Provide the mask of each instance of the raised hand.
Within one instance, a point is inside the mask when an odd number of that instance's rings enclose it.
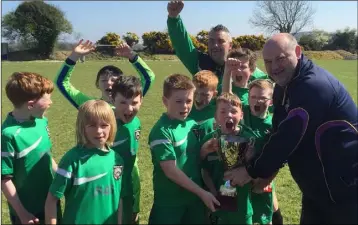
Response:
[[[167,6],[168,14],[168,16],[172,18],[176,18],[180,13],[182,10],[184,6],[184,5],[183,1],[170,1]]]
[[[118,47],[116,47],[114,51],[115,55],[123,57],[130,59],[132,59],[135,55],[135,53],[134,53],[129,45],[125,43],[120,44]]]
[[[226,62],[225,63],[225,72],[232,74],[230,73],[235,70],[239,70],[241,65],[241,61],[238,59],[232,58],[228,58]]]
[[[95,46],[92,42],[88,40],[84,42],[83,41],[85,40],[81,39],[78,44],[74,47],[73,52],[80,56],[83,56],[88,54],[94,51],[95,50]]]

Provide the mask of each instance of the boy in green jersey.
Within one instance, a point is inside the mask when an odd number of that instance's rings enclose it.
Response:
[[[203,202],[210,210],[215,211],[215,204],[220,204],[213,195],[202,188],[201,172],[198,145],[197,139],[191,129],[196,125],[195,121],[187,118],[192,107],[195,87],[190,78],[184,75],[174,74],[165,79],[163,87],[163,102],[166,108],[166,113],[163,113],[150,131],[148,143],[150,147],[152,157],[153,169],[153,178],[154,200],[149,219],[149,224],[202,224],[206,222],[206,211]]]
[[[135,222],[135,218],[133,218],[133,181],[132,173],[136,159],[139,146],[139,140],[141,129],[141,124],[139,118],[136,116],[140,108],[142,101],[142,89],[140,81],[136,76],[120,76],[114,83],[112,89],[112,97],[115,108],[115,113],[118,130],[113,147],[114,151],[120,154],[124,161],[123,182],[121,196],[123,200],[123,217],[122,224],[131,224]]]
[[[193,78],[193,82],[195,86],[194,99],[194,106],[190,112],[189,117],[194,120],[199,124],[204,121],[208,119],[213,118],[215,113],[215,98],[217,94],[218,79],[214,73],[208,70],[202,70],[197,73]]]
[[[77,89],[72,85],[70,80],[77,60],[84,56],[89,54],[95,50],[95,45],[89,41],[83,42],[82,39],[74,49],[69,57],[65,61],[58,73],[55,82],[58,88],[63,95],[73,106],[77,108],[82,104],[88,100],[97,98],[86,95]],[[123,57],[128,58],[140,77],[142,89],[143,89],[143,96],[145,96],[147,92],[151,87],[156,76],[146,63],[126,44],[122,44],[115,49],[116,54]],[[101,99],[105,100],[108,103],[112,103],[111,93],[114,82],[117,78],[123,75],[122,69],[112,65],[108,65],[103,67],[98,71],[95,83],[96,87],[101,91]],[[140,196],[140,186],[139,169],[137,164],[138,158],[137,156],[132,174],[133,178],[133,194],[134,192],[133,217],[138,224],[138,219]]]
[[[8,98],[14,107],[13,111],[8,114],[6,120],[2,123],[1,144],[1,161],[2,191],[9,205],[10,217],[13,224],[44,223],[44,209],[47,193],[53,179],[53,172],[57,170],[57,165],[53,159],[51,152],[52,144],[50,138],[48,127],[48,121],[44,114],[52,103],[51,97],[54,87],[53,82],[38,74],[29,72],[14,72],[8,81],[5,88],[6,94]],[[60,209],[55,213],[62,214]]]
[[[224,179],[224,166],[223,162],[219,160],[218,149],[217,135],[221,133],[223,134],[230,135],[229,134],[242,137],[248,140],[253,140],[257,137],[255,135],[251,130],[251,129],[239,123],[243,117],[242,104],[239,98],[235,94],[224,92],[217,99],[217,105],[215,117],[216,123],[214,131],[206,135],[201,142],[201,158],[203,161],[203,179],[206,185],[215,196],[219,196],[222,187],[225,183]],[[236,206],[231,209],[220,209],[211,216],[216,217],[219,224],[252,224],[252,219],[253,211],[250,198],[250,191],[251,185],[248,184],[243,187],[236,187],[237,196],[232,200],[236,202]]]
[[[123,169],[124,163],[120,155],[113,151],[110,146],[113,144],[117,129],[114,113],[109,104],[102,100],[89,100],[80,106],[79,109],[76,124],[76,133],[77,145],[65,153],[59,164],[57,172],[49,191],[45,207],[46,224],[57,224],[56,211],[56,202],[64,196],[65,198],[65,205],[62,224],[121,224],[122,211],[120,195]]]
[[[248,105],[248,86],[251,81],[250,79],[255,71],[256,65],[256,61],[257,59],[255,54],[250,50],[246,48],[241,48],[239,49],[235,49],[229,52],[227,62],[226,60],[223,79],[222,92],[231,92],[237,95],[240,99],[243,105],[243,106]]]
[[[243,110],[244,114],[243,121],[245,125],[251,128],[255,135],[259,137],[256,141],[255,152],[259,154],[271,134],[272,124],[272,117],[269,112],[269,108],[272,104],[273,88],[273,84],[270,80],[264,79],[259,79],[250,83],[249,87],[249,106],[244,106]],[[274,191],[275,191],[274,186],[273,177],[269,179],[256,179],[253,183],[253,191],[251,197],[254,214],[253,215],[253,223],[268,224],[272,223],[272,219],[274,208],[273,209]]]

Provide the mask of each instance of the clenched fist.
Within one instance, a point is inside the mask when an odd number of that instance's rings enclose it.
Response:
[[[172,18],[176,18],[180,13],[182,10],[184,6],[184,5],[183,1],[170,1],[167,6],[168,14],[168,16]]]

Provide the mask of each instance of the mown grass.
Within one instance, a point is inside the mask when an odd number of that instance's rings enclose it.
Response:
[[[170,74],[176,72],[183,73],[189,75],[189,73],[179,61],[147,61],[148,64],[156,74],[156,79],[151,89],[145,98],[141,109],[138,116],[141,120],[142,126],[142,133],[140,141],[139,160],[139,164],[142,190],[141,193],[141,223],[146,225],[152,204],[153,195],[152,186],[152,166],[150,154],[147,142],[149,132],[153,125],[164,110],[161,99],[162,91],[162,83],[165,77]],[[74,145],[75,138],[74,137],[75,121],[77,110],[55,89],[52,98],[54,102],[47,114],[53,145],[53,150],[54,156],[57,162],[61,159],[62,155]],[[277,192],[280,207],[286,224],[296,224],[299,222],[300,210],[300,202],[301,194],[291,176],[287,167],[281,170],[276,180]],[[2,62],[2,110],[1,115],[3,121],[12,107],[5,94],[5,84],[8,77],[15,71],[29,71],[39,73],[54,80],[62,62]],[[109,62],[103,61],[87,61],[86,63],[77,65],[73,74],[72,82],[74,86],[91,96],[100,96],[100,92],[95,88],[94,81],[99,68],[105,65],[112,64],[120,67],[127,74],[135,74],[134,68],[126,61]],[[331,72],[340,79],[348,89],[357,103],[357,61],[329,60],[316,60],[316,63]],[[6,201],[2,195],[2,223],[6,225],[10,223]],[[260,59],[258,66],[263,69],[262,61]]]

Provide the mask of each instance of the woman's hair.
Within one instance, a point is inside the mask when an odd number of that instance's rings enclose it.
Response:
[[[76,137],[78,145],[83,146],[89,143],[89,141],[85,134],[85,127],[90,124],[95,123],[99,120],[103,120],[110,125],[110,131],[109,136],[106,142],[109,147],[113,144],[116,134],[117,130],[117,126],[115,116],[113,110],[109,104],[102,100],[89,100],[82,104],[79,108],[76,124]]]

